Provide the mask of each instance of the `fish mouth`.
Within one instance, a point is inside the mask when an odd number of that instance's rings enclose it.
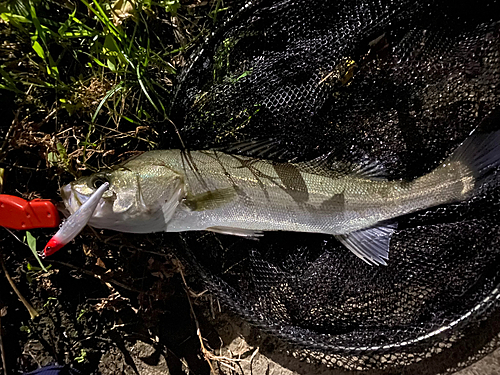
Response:
[[[89,198],[87,197],[82,197],[72,188],[71,184],[67,184],[60,189],[60,194],[67,210],[71,215]],[[87,199],[81,199],[83,198],[87,198]]]

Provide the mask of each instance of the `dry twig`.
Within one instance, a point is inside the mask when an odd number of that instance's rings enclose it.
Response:
[[[3,260],[3,256],[0,252],[0,261],[2,268],[9,283],[16,294],[28,311],[30,315],[31,319],[35,319],[39,314],[31,305],[22,295],[15,285],[6,268]]]
[[[205,291],[201,293],[195,293],[189,288],[185,279],[183,271],[179,261],[177,260],[180,275],[183,281],[184,286],[187,296],[190,307],[191,313],[195,322],[196,329],[198,338],[200,342],[201,351],[210,368],[212,374],[216,374],[215,370],[213,366],[212,362],[215,362],[236,372],[236,368],[232,366],[236,363],[239,366],[238,362],[245,361],[239,358],[234,358],[223,356],[218,356],[214,354],[206,347],[204,343],[204,339],[201,334],[200,326],[195,313],[191,299],[191,296],[198,296],[203,295]],[[256,348],[254,352],[251,357],[249,362],[252,362],[254,357],[258,352],[259,348]]]
[[[113,284],[124,289],[134,292],[139,293],[143,290],[136,289],[112,278],[103,278],[102,276],[90,271],[83,269],[82,267],[78,267],[66,262],[51,260],[47,259],[45,260],[49,263],[62,265],[75,270],[89,276],[95,277],[105,284],[113,293],[116,290],[109,284]]]
[[[1,319],[4,315],[5,317],[6,312],[6,308],[4,307],[3,306],[0,310],[0,350],[2,363],[3,373],[6,374],[8,373],[6,363],[5,352],[2,337],[1,330],[2,332]]]

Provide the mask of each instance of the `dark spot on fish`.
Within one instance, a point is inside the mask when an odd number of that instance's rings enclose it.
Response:
[[[283,185],[284,191],[288,194],[298,203],[306,203],[309,199],[309,195],[308,188],[301,173],[298,168],[291,164],[274,164],[273,167],[281,181]]]
[[[320,208],[323,212],[329,212],[337,214],[344,212],[345,208],[345,197],[344,193],[339,193],[341,194],[336,194],[334,195],[330,198],[321,203]]]
[[[256,168],[253,168],[253,164],[254,164],[258,161],[257,159],[243,158],[232,155],[234,159],[238,160],[240,162],[241,166],[236,167],[239,168],[246,168],[252,170]]]

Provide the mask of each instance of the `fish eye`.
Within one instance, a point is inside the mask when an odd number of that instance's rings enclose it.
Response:
[[[101,176],[95,176],[90,182],[92,188],[97,189],[104,184],[104,183],[109,182],[105,177]]]

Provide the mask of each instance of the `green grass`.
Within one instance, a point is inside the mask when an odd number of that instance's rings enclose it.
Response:
[[[48,272],[47,268],[44,266],[38,254],[37,248],[36,241],[35,237],[28,231],[26,231],[24,241],[28,246],[32,252],[40,267],[34,267],[28,263],[28,271],[36,271],[43,270],[44,272]]]
[[[207,33],[206,26],[216,21],[219,14],[227,9],[222,0],[213,0],[203,7],[196,6],[197,2],[181,6],[180,0],[117,0],[113,1],[95,0],[78,0],[74,3],[57,1],[27,0],[11,0],[0,4],[1,27],[12,47],[9,51],[0,51],[0,90],[14,91],[21,109],[31,113],[23,121],[38,123],[43,121],[54,126],[46,131],[53,138],[46,152],[47,164],[76,176],[84,169],[94,170],[105,164],[103,157],[112,153],[116,159],[126,150],[155,148],[158,144],[158,135],[154,128],[157,123],[165,122],[168,118],[172,82],[191,48]]]

